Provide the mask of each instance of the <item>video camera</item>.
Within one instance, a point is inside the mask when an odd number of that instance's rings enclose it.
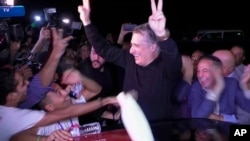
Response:
[[[80,22],[72,21],[68,20],[67,23],[64,23],[61,18],[60,20],[58,14],[57,16],[57,12],[56,8],[45,8],[44,11],[45,20],[47,23],[47,27],[51,27],[62,28],[64,31],[64,36],[67,36],[72,35],[74,30],[80,30],[82,26],[82,23]]]
[[[14,66],[19,69],[23,66],[25,65],[29,65],[27,66],[32,70],[33,74],[34,74],[38,73],[42,66],[43,65],[35,60],[34,59],[32,56],[33,55],[27,55],[26,57],[18,58],[15,59],[15,61]]]

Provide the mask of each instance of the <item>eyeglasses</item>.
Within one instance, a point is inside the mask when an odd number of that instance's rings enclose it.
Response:
[[[195,61],[199,61],[201,57],[197,57],[193,56],[190,58]]]

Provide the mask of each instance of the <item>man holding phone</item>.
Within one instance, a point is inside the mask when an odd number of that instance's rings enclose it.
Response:
[[[95,26],[91,23],[90,16],[91,9],[90,7],[89,0],[83,0],[83,5],[78,7],[78,11],[80,14],[80,18],[83,23],[87,37],[90,42],[98,54],[102,56],[106,61],[111,62],[125,69],[125,75],[123,89],[126,92],[132,90],[136,90],[138,93],[138,102],[149,121],[153,121],[172,118],[172,105],[171,101],[177,84],[181,78],[181,57],[177,48],[177,46],[173,39],[169,38],[169,35],[165,28],[166,20],[162,10],[163,6],[163,0],[159,0],[157,6],[156,5],[155,0],[151,0],[151,4],[152,14],[149,18],[148,23],[139,25],[134,28],[129,52],[110,45],[108,41],[100,35]]]

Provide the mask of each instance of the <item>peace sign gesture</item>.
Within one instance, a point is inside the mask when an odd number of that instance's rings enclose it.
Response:
[[[85,26],[91,23],[90,16],[91,9],[90,7],[89,0],[82,0],[83,4],[83,5],[78,6],[78,11],[80,15],[80,18],[84,26]]]
[[[165,27],[166,23],[166,19],[162,10],[163,8],[163,0],[158,0],[158,2],[157,7],[155,1],[155,0],[151,0],[151,6],[152,14],[149,18],[148,22],[151,28],[155,33],[158,37],[164,36],[166,33]]]

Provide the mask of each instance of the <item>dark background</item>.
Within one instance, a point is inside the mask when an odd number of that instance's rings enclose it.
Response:
[[[186,1],[182,0],[164,0],[164,13],[167,18],[167,26],[170,30],[174,38],[178,38],[184,35],[188,36],[192,36],[196,30],[201,29],[243,29],[248,37],[249,33],[250,26],[249,17],[250,10],[247,6],[246,1],[234,0],[230,2],[228,1],[217,0],[204,1],[202,0],[198,1],[190,0]],[[138,24],[142,23],[147,22],[148,17],[151,13],[150,4],[150,0],[91,0],[92,10],[92,15],[91,17],[94,24],[104,33],[109,32],[118,33],[120,29],[121,24],[127,22]],[[53,7],[57,8],[57,13],[61,15],[66,15],[71,16],[72,20],[80,21],[78,12],[77,11],[77,6],[83,2],[80,0],[16,0],[15,4],[25,6],[26,12],[25,21],[32,22],[34,14],[40,13],[42,16],[43,8]]]

